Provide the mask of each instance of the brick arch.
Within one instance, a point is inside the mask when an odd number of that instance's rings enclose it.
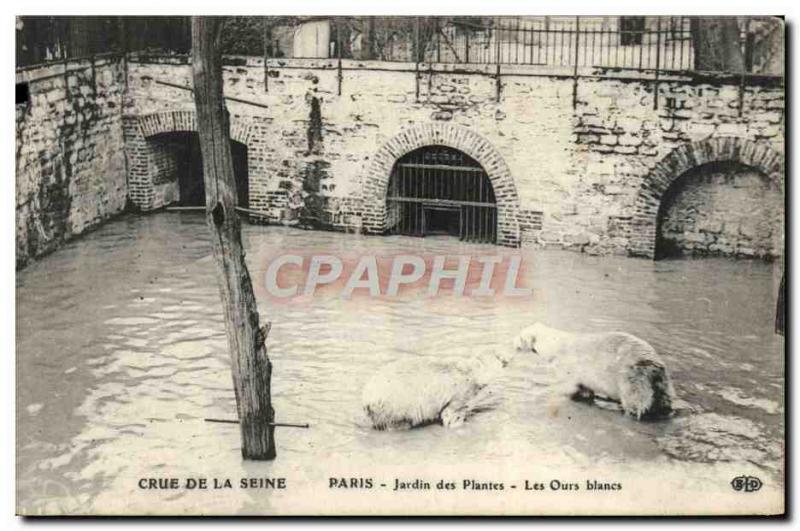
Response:
[[[636,197],[631,224],[631,237],[628,248],[628,255],[654,258],[657,234],[657,217],[663,195],[674,182],[688,171],[704,164],[715,162],[736,162],[760,171],[767,179],[781,190],[784,190],[784,162],[783,155],[773,150],[769,145],[736,137],[717,137],[682,145],[676,148],[660,161],[646,176]]]
[[[189,110],[159,112],[143,115],[137,118],[138,126],[142,136],[146,138],[165,133],[178,132],[197,132],[196,112]],[[231,139],[240,143],[247,145],[250,137],[251,124],[231,115],[230,135]]]
[[[492,184],[495,194],[498,213],[497,218],[497,243],[509,246],[519,246],[519,232],[518,219],[519,201],[516,187],[509,169],[503,158],[487,139],[471,129],[453,124],[436,122],[411,126],[402,130],[386,142],[375,155],[369,167],[364,181],[365,211],[364,229],[371,233],[383,233],[386,229],[386,198],[391,172],[396,161],[404,155],[418,148],[433,145],[443,145],[460,150],[478,162],[486,172]]]

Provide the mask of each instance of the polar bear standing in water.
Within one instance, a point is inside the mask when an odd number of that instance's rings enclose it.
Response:
[[[502,356],[491,352],[470,358],[410,358],[391,363],[379,370],[365,385],[362,395],[363,408],[373,427],[378,430],[391,429],[408,429],[441,422],[445,427],[454,427],[463,423],[471,414],[491,406],[494,398],[488,384],[498,376],[500,371],[509,362],[510,356]]]
[[[674,392],[671,380],[663,362],[650,344],[630,334],[619,332],[576,334],[551,328],[541,323],[537,323],[521,331],[515,342],[515,347],[519,350],[536,353],[553,362],[562,378],[563,390],[576,400],[592,401],[597,397],[619,402],[625,412],[639,419],[654,419],[669,415],[672,411]]]

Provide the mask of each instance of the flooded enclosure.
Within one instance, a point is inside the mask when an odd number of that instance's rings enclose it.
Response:
[[[155,183],[162,183],[177,180],[178,186],[178,205],[183,206],[205,206],[205,191],[202,160],[200,149],[199,136],[196,132],[171,132],[152,136],[150,142],[154,152],[154,158],[157,169]],[[246,207],[248,203],[248,161],[247,146],[239,142],[231,141],[231,151],[237,188],[238,204]]]
[[[533,297],[520,302],[491,298],[392,299],[320,297],[305,305],[259,301],[261,318],[274,323],[267,342],[273,365],[272,389],[276,420],[311,423],[311,429],[277,431],[278,458],[272,462],[242,461],[238,426],[206,423],[203,418],[236,418],[228,349],[207,228],[202,214],[172,212],[119,218],[34,263],[17,274],[17,494],[25,512],[184,512],[223,513],[293,512],[301,484],[317,481],[327,486],[328,476],[392,465],[411,477],[437,466],[441,474],[476,464],[519,482],[516,470],[524,463],[595,472],[633,470],[686,486],[704,481],[722,466],[735,462],[740,473],[758,474],[767,489],[783,486],[783,338],[773,332],[781,267],[768,262],[717,258],[653,261],[526,248],[519,251],[532,272]],[[469,356],[490,349],[506,349],[520,329],[538,320],[575,332],[622,330],[641,336],[656,348],[671,371],[679,401],[677,416],[662,422],[639,422],[616,411],[557,398],[551,389],[559,374],[552,364],[528,354],[517,354],[497,382],[499,403],[454,430],[436,426],[408,431],[372,431],[361,414],[360,390],[375,371],[395,359],[424,356]],[[265,275],[266,257],[283,249],[371,254],[488,254],[500,248],[448,238],[374,237],[245,225],[243,238],[254,283]],[[182,491],[147,492],[137,486],[142,477],[289,477],[289,490]],[[473,493],[476,505],[487,498]]]
[[[15,416],[16,512],[21,515],[195,515],[786,515],[785,358],[786,20],[779,16],[543,15],[329,16],[322,14],[209,17],[174,13],[170,16],[17,16],[15,82]]]
[[[395,164],[391,174],[387,201],[389,207],[390,233],[413,236],[448,235],[470,242],[495,243],[496,237],[497,207],[493,188],[488,176],[479,163],[461,151],[445,146],[429,146],[414,150],[400,158]]]

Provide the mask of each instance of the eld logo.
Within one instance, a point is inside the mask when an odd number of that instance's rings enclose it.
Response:
[[[759,490],[762,486],[762,482],[759,478],[752,476],[739,476],[734,478],[731,482],[732,487],[735,491],[754,492]]]

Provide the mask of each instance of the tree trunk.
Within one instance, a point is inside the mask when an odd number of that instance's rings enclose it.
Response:
[[[736,17],[691,17],[691,31],[695,62],[694,69],[698,71],[727,72],[744,72],[744,56],[742,52],[739,25]]]
[[[361,44],[362,49],[361,52],[361,60],[372,60],[376,58],[375,53],[375,17],[371,16],[364,17],[364,23]]]
[[[237,196],[230,145],[228,113],[224,105],[220,40],[223,19],[219,17],[192,17],[192,57],[195,101],[204,173],[207,222],[212,235],[213,248],[232,364],[232,372],[242,439],[242,455],[245,459],[268,460],[275,458],[274,433],[274,413],[271,406],[270,389],[271,367],[265,345],[266,329],[259,329],[259,317],[249,273],[244,260],[239,218],[235,210]]]

